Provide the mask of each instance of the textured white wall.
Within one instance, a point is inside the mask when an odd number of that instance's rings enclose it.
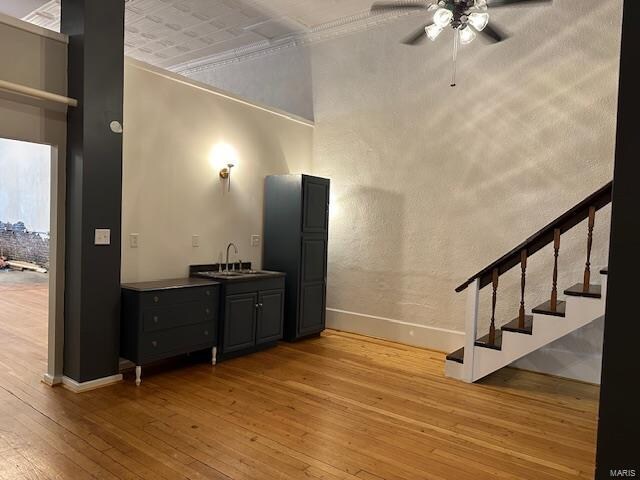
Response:
[[[272,174],[301,172],[310,169],[313,127],[221,95],[194,84],[188,84],[133,60],[128,60],[125,69],[125,79],[123,167],[123,243],[122,280],[128,282],[182,277],[188,274],[188,265],[217,262],[218,255],[230,241],[236,243],[242,260],[261,264],[261,247],[251,247],[251,234],[262,234],[264,176]],[[210,160],[211,148],[220,143],[228,144],[237,151],[237,165],[232,172],[231,192],[227,192]],[[132,233],[139,233],[139,248],[131,248],[128,236]],[[192,247],[192,235],[200,235],[200,247]]]
[[[465,295],[453,293],[457,285],[611,179],[614,147],[621,15],[622,1],[558,0],[551,7],[501,9],[492,18],[514,36],[500,45],[487,45],[480,40],[460,51],[458,88],[449,89],[451,36],[415,49],[398,44],[399,40],[422,21],[415,17],[404,18],[386,26],[309,46],[315,124],[313,174],[332,178],[328,303],[330,320],[340,327],[443,349],[462,343],[460,336],[448,333],[463,330]],[[598,326],[552,345],[553,350],[580,356],[574,361],[590,363],[581,378],[597,381],[601,330]],[[584,225],[562,240],[560,288],[565,288],[581,280],[586,238]],[[548,248],[531,259],[527,305],[531,307],[549,298],[552,250]],[[261,77],[268,61],[277,69],[287,51],[261,60],[261,69],[246,71],[255,61],[201,73],[199,79],[216,83],[226,74],[225,87],[233,90],[234,80],[244,85],[238,74]],[[501,279],[498,319],[502,324],[514,318],[518,304],[519,272],[514,270]],[[593,260],[595,267],[606,264],[609,209],[598,216]],[[554,352],[542,352],[541,369],[556,373]],[[488,322],[489,289],[483,290],[483,331]]]

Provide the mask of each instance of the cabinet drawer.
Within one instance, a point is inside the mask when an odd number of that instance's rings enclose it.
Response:
[[[167,307],[148,308],[143,311],[143,328],[144,332],[151,332],[215,321],[217,314],[217,302],[210,301],[208,302],[196,302],[184,303]]]
[[[146,292],[141,295],[141,300],[142,308],[157,307],[167,307],[175,304],[197,302],[206,302],[217,298],[219,293],[219,286],[213,284],[212,286],[196,287],[160,290],[150,292]]]
[[[159,357],[172,352],[193,351],[195,347],[199,347],[206,348],[215,345],[215,323],[203,323],[185,327],[159,331],[143,335],[141,339],[140,351],[144,359],[151,359],[155,357]]]

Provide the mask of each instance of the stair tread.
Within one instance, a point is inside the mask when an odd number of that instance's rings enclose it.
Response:
[[[446,360],[454,361],[455,362],[459,363],[463,363],[464,359],[464,347],[461,348],[451,353],[446,356]]]
[[[554,312],[551,310],[550,305],[551,301],[549,300],[540,305],[532,310],[533,313],[538,314],[542,314],[561,317],[565,317],[566,306],[566,302],[562,301],[558,301],[556,311]]]
[[[519,318],[516,318],[510,322],[500,328],[504,331],[506,331],[531,335],[533,328],[533,315],[525,315],[524,328],[519,328]]]
[[[502,330],[497,329],[495,333],[495,343],[493,344],[489,343],[489,334],[486,335],[476,340],[475,345],[479,347],[488,348],[496,350],[501,350],[502,344]]]
[[[564,291],[565,295],[592,298],[601,298],[601,285],[589,285],[589,289],[585,292],[582,283],[579,283]]]

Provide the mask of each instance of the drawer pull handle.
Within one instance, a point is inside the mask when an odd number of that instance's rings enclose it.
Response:
[[[158,324],[156,323],[158,323],[158,318],[159,317],[155,316],[153,318],[154,323]]]
[[[151,343],[153,347],[157,347],[157,341],[152,341]]]
[[[206,308],[206,314],[210,314],[210,309],[208,308]]]
[[[211,293],[208,289],[206,292],[206,296],[211,296]]]
[[[209,335],[209,331],[207,329],[204,333],[205,336],[208,336]]]
[[[155,302],[153,303],[157,303],[159,302],[159,298],[158,296],[154,296],[153,301]]]

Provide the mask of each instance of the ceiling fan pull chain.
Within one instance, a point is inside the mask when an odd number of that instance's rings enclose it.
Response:
[[[456,87],[456,77],[457,63],[457,59],[459,43],[459,30],[455,28],[454,33],[453,56],[453,61],[452,76],[451,87]]]

